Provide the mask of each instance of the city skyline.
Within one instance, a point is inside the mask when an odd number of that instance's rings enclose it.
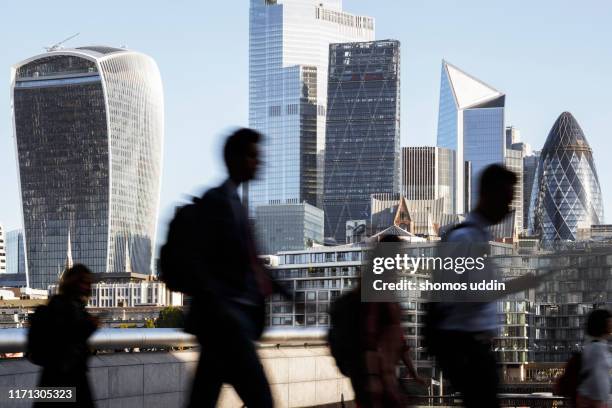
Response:
[[[382,4],[365,5],[345,0],[343,7],[355,14],[373,16],[377,22],[377,38],[397,38],[405,45],[402,84],[404,96],[402,105],[402,145],[434,145],[440,59],[445,58],[470,72],[474,72],[508,94],[506,124],[517,126],[534,149],[541,148],[551,122],[562,111],[569,110],[575,113],[589,138],[602,178],[604,202],[610,204],[610,193],[606,188],[606,175],[610,173],[609,164],[598,158],[606,147],[605,112],[610,111],[610,103],[597,94],[610,81],[603,75],[610,67],[610,58],[601,60],[597,45],[602,36],[587,36],[579,33],[582,23],[568,25],[570,20],[574,22],[574,10],[556,3],[552,13],[560,18],[540,23],[551,26],[555,36],[547,34],[534,20],[543,19],[545,5],[536,6],[533,17],[524,17],[527,21],[509,38],[499,33],[483,39],[483,47],[497,39],[504,40],[497,50],[488,56],[475,55],[473,46],[452,48],[457,40],[447,38],[448,43],[441,46],[436,40],[428,39],[422,47],[416,45],[416,40],[431,34],[431,30],[416,21],[418,16],[431,23],[432,11],[428,6],[415,7],[399,6],[390,14]],[[202,108],[194,94],[203,90],[196,86],[194,90],[178,89],[186,83],[168,64],[173,54],[166,51],[175,45],[165,29],[150,38],[151,32],[134,33],[127,19],[119,21],[119,29],[112,33],[102,31],[100,23],[105,17],[100,15],[82,35],[67,45],[74,46],[99,43],[120,45],[127,41],[130,48],[142,50],[157,59],[159,53],[162,78],[175,105],[168,104],[168,159],[162,186],[162,211],[159,221],[160,226],[166,225],[172,209],[183,193],[200,193],[203,184],[210,185],[222,179],[223,173],[219,156],[219,145],[229,127],[246,124],[247,89],[246,80],[248,50],[248,29],[242,27],[226,35],[237,44],[235,59],[239,74],[230,86],[221,86],[208,79],[204,82],[207,94],[236,100],[236,104],[215,109],[207,102]],[[6,96],[0,102],[0,162],[0,186],[6,193],[0,205],[0,219],[9,230],[20,227],[16,175],[16,163]],[[36,52],[35,48],[68,35],[74,24],[65,24],[60,29],[35,31],[17,46],[13,45],[0,59],[0,70]],[[218,28],[229,21],[248,22],[248,8],[245,3],[240,10],[218,7],[218,20],[208,30]],[[551,56],[559,47],[575,49],[581,59],[597,61],[598,65],[569,62],[561,67]],[[576,13],[588,16],[580,21],[589,21],[590,32],[604,29],[600,10],[581,8]],[[176,25],[180,10],[164,13],[154,6],[141,17],[163,22],[167,20]],[[207,47],[219,47],[211,37],[197,37],[177,47],[181,50],[201,43],[203,38]],[[458,37],[473,37],[486,31],[488,22],[483,21],[483,27],[465,27]],[[226,61],[211,62],[199,68],[220,73],[229,70]],[[483,4],[476,14],[498,15],[505,10]],[[32,16],[31,24],[51,28],[41,21],[46,12],[44,7]],[[533,36],[534,44],[516,53],[521,38]],[[4,16],[19,13],[20,5],[0,6],[9,10]],[[9,21],[2,25],[2,34],[9,34],[13,23]],[[565,83],[561,94],[552,90],[562,79]],[[134,17],[137,9],[127,5],[127,17]],[[508,19],[517,13],[521,7],[509,7]],[[415,25],[400,25],[402,17]],[[440,20],[447,23],[450,17],[443,13]],[[8,83],[0,84],[5,90],[8,95]],[[187,118],[196,108],[199,113]],[[579,43],[587,37],[591,43]],[[548,48],[535,50],[546,43]],[[73,14],[67,13],[67,23]],[[188,23],[185,30],[193,30]],[[228,96],[220,96],[227,89]]]

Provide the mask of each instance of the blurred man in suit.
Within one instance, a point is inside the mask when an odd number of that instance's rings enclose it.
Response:
[[[186,325],[187,331],[196,334],[202,346],[201,355],[192,390],[190,407],[215,407],[223,382],[231,384],[248,408],[272,407],[273,403],[269,386],[253,342],[260,337],[264,327],[265,299],[274,290],[274,283],[258,257],[246,209],[243,205],[238,194],[238,189],[241,184],[254,179],[260,164],[258,145],[263,136],[251,129],[239,129],[229,136],[224,146],[224,158],[229,177],[223,184],[206,192],[196,204],[197,208],[195,235],[192,239],[198,279]]]

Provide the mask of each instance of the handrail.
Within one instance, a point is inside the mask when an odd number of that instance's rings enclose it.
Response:
[[[192,347],[198,345],[197,339],[192,335],[185,332],[181,329],[167,328],[103,328],[96,331],[89,340],[90,348],[97,350],[107,350],[127,348],[135,348]],[[280,329],[269,329],[265,331],[259,342],[267,345],[310,344],[320,344],[326,342],[327,331],[323,328],[284,328]],[[0,353],[16,353],[25,351],[27,343],[27,328],[9,328],[0,330]]]

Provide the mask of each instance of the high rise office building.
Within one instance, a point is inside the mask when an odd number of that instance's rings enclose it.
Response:
[[[324,244],[324,218],[322,210],[307,203],[300,204],[281,204],[261,205],[256,208],[256,230],[259,240],[260,250],[267,254],[275,254],[281,251],[302,250],[315,244]]]
[[[6,237],[6,272],[9,274],[25,274],[26,270],[25,256],[23,236],[22,230],[14,230],[7,232]]]
[[[370,195],[376,193],[398,193],[400,186],[400,45],[395,39],[369,42],[334,44],[330,47],[327,125],[325,153],[324,209],[325,215],[325,237],[334,237],[338,243],[345,242],[346,222],[352,220],[366,220],[370,218]]]
[[[406,200],[435,200],[440,198],[444,199],[443,211],[447,214],[453,214],[454,192],[455,184],[454,180],[455,170],[455,152],[450,149],[426,146],[402,147],[401,164],[401,191]]]
[[[130,271],[149,274],[152,268],[160,190],[164,118],[162,84],[156,62],[146,55],[121,48],[93,46],[71,49],[58,49],[22,61],[12,68],[12,109],[18,158],[27,267],[31,287],[43,289],[56,282],[59,273],[70,257],[73,262],[84,263],[96,273]]]
[[[517,181],[514,187],[514,196],[510,206],[511,210],[514,211],[514,227],[517,234],[521,233],[523,229],[523,213],[524,215],[523,206],[524,205],[523,194],[524,171],[523,164],[523,151],[519,149],[507,148],[505,150],[504,165],[516,175]]]
[[[513,126],[507,126],[505,129],[506,144],[506,148],[513,148],[512,146],[515,144],[520,142],[520,130]]]
[[[539,161],[540,151],[534,151],[529,154],[525,155],[523,159],[523,209],[524,213],[523,218],[523,229],[528,231],[530,219],[532,215],[530,209],[531,201],[531,197],[537,166]]]
[[[504,129],[504,117],[505,95],[499,91],[443,60],[442,65],[437,140],[437,146],[452,149],[456,151],[455,200],[454,211],[458,214],[468,212],[477,203],[479,174],[487,166],[494,163],[504,163],[506,143]],[[471,197],[466,197],[466,184],[471,184]]]
[[[541,236],[542,241],[549,243],[555,241],[576,241],[578,229],[587,228],[596,224],[603,224],[603,202],[598,178],[591,149],[581,128],[571,113],[563,111],[554,124],[541,151],[532,191],[531,202],[532,218],[529,225],[530,233]]]
[[[342,11],[342,0],[250,0],[249,53],[249,125],[266,135],[262,144],[262,157],[264,162],[258,180],[252,182],[246,187],[250,214],[255,215],[255,206],[282,203],[299,203],[306,202],[320,207],[323,178],[323,151],[325,143],[325,124],[327,104],[327,79],[329,44],[343,42],[374,40],[374,20],[369,17],[356,16]]]
[[[6,236],[5,231],[2,225],[0,223],[0,274],[5,273],[7,273],[7,261],[6,256],[7,240]]]

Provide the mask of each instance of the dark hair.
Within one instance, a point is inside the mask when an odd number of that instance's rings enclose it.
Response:
[[[600,337],[608,333],[608,320],[612,318],[612,314],[609,310],[605,309],[595,309],[588,314],[586,325],[586,333],[593,337]]]
[[[223,154],[225,163],[228,168],[234,160],[244,158],[247,154],[249,145],[259,143],[263,136],[258,132],[252,129],[246,128],[240,128],[232,133],[227,139],[224,146]]]
[[[82,264],[76,264],[71,267],[66,269],[62,274],[59,285],[59,293],[67,296],[76,297],[80,296],[79,290],[79,286],[82,281],[86,279],[92,279],[93,275],[90,269]]]
[[[480,192],[482,193],[502,191],[502,187],[513,186],[518,182],[517,177],[514,172],[511,171],[504,166],[499,164],[492,164],[484,169],[481,175],[479,184]]]
[[[379,242],[386,243],[397,243],[402,242],[402,240],[398,235],[394,234],[386,234],[379,238]]]

